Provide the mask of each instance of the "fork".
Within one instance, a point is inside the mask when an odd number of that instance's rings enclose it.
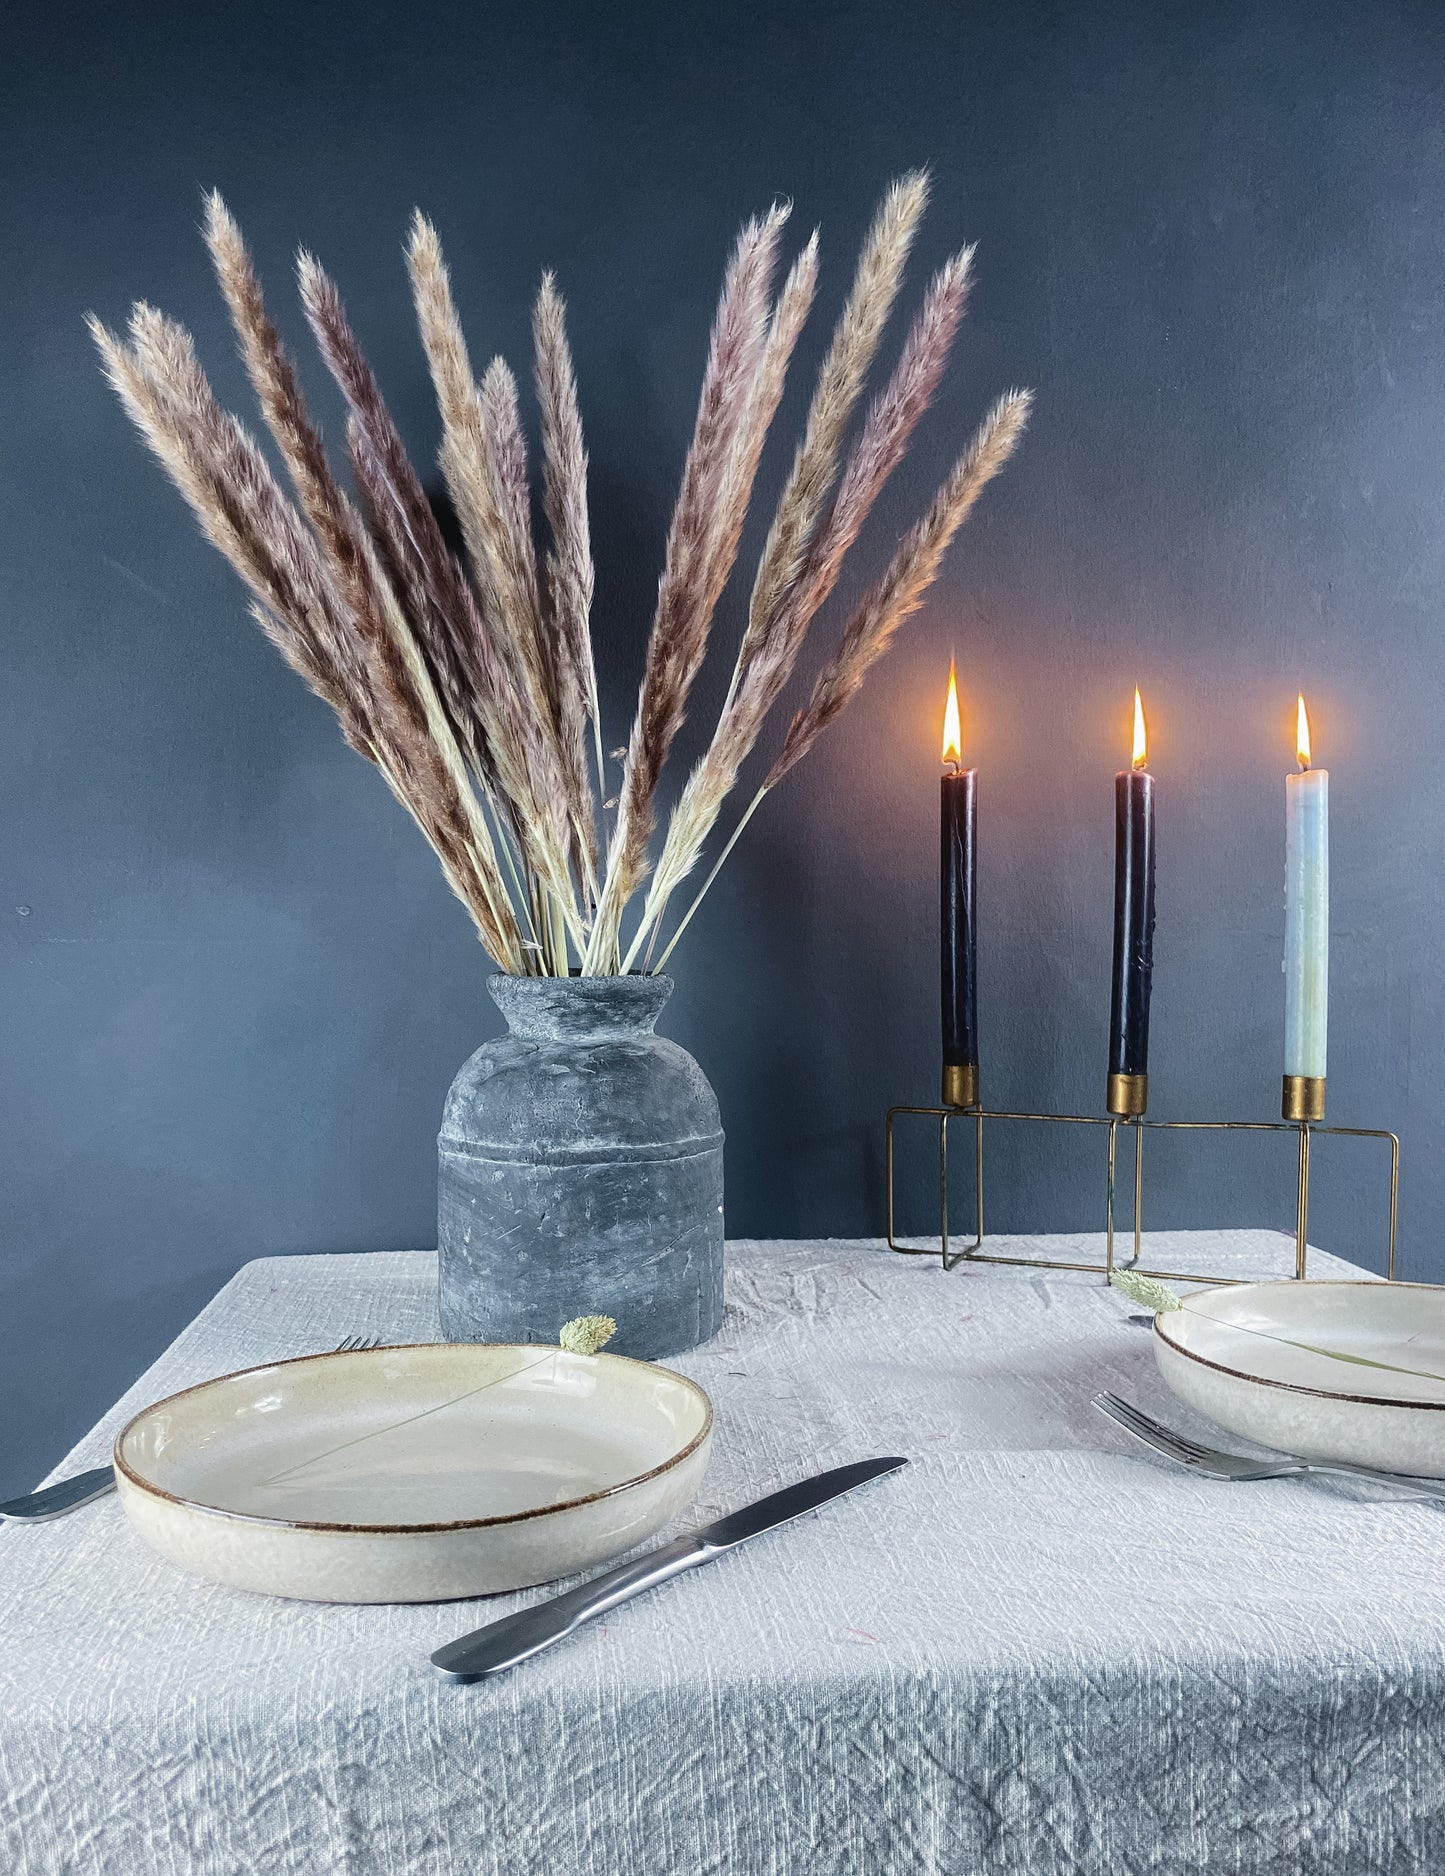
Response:
[[[1222,1480],[1240,1482],[1288,1477],[1313,1472],[1337,1474],[1399,1487],[1428,1498],[1445,1499],[1445,1482],[1339,1462],[1312,1460],[1284,1454],[1276,1459],[1253,1458],[1206,1446],[1160,1423],[1116,1395],[1106,1391],[1093,1395],[1091,1404],[1142,1443],[1191,1470]]]
[[[0,1504],[0,1518],[33,1523],[56,1518],[115,1490],[115,1477],[112,1465],[107,1464],[74,1476],[37,1491]],[[343,1339],[334,1352],[361,1352],[381,1347],[381,1338],[352,1335]]]

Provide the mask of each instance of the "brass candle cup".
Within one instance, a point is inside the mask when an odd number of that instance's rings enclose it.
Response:
[[[1287,1075],[1283,1077],[1282,1100],[1282,1116],[1284,1120],[1297,1123],[1319,1123],[1324,1119],[1326,1077]]]

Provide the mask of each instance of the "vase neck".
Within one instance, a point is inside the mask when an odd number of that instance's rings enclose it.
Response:
[[[540,1040],[581,1041],[650,1033],[674,986],[670,977],[655,975],[572,977],[535,977],[498,974],[488,978],[488,990],[515,1036]]]

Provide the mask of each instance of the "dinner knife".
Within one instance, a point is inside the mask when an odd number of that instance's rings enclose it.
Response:
[[[60,1516],[116,1489],[113,1467],[108,1464],[79,1474],[37,1491],[0,1504],[0,1518],[21,1522],[39,1522]]]
[[[697,1531],[689,1533],[587,1583],[480,1628],[435,1651],[430,1660],[448,1679],[464,1683],[508,1669],[570,1634],[582,1624],[680,1573],[708,1562],[741,1543],[819,1507],[838,1496],[907,1465],[906,1457],[891,1456],[866,1460],[835,1468],[780,1490]]]

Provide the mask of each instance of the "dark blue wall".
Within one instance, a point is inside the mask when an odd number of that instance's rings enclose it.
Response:
[[[136,443],[97,372],[80,317],[146,296],[190,322],[225,395],[244,395],[196,229],[202,185],[219,184],[246,229],[300,351],[288,256],[303,241],[332,267],[417,454],[429,460],[437,433],[399,251],[413,203],[439,221],[476,351],[525,356],[529,294],[549,263],[567,292],[593,460],[599,644],[613,742],[622,739],[725,246],[742,216],[784,193],[825,242],[821,310],[783,426],[791,429],[873,203],[890,175],[927,162],[938,182],[914,278],[965,238],[979,241],[979,286],[949,386],[858,554],[840,602],[878,567],[992,393],[1013,380],[1038,388],[1034,429],[864,699],[766,808],[682,951],[669,1026],[713,1075],[729,1131],[729,1225],[738,1235],[879,1231],[883,1107],[936,1088],[935,755],[942,680],[956,651],[981,789],[985,1092],[996,1101],[1097,1108],[1106,1066],[1112,773],[1124,757],[1133,682],[1149,700],[1160,801],[1154,1112],[1273,1116],[1279,1101],[1283,791],[1295,689],[1309,693],[1335,802],[1331,1118],[1402,1130],[1404,1271],[1445,1277],[1438,1139],[1445,1106],[1440,619],[1445,590],[1445,15],[1433,4],[938,3],[718,5],[256,5],[11,8],[3,25],[0,220],[0,1362],[0,1490],[27,1485],[239,1263],[259,1254],[430,1244],[435,1126],[452,1072],[495,1023],[469,927],[415,831],[249,624],[239,588]],[[1288,1156],[1253,1141],[1159,1146],[1151,1218],[1160,1224],[1287,1222]],[[1017,1228],[1096,1224],[1099,1180],[1075,1142],[1009,1137],[996,1147],[993,1223]],[[1377,1162],[1342,1145],[1323,1164],[1316,1236],[1334,1249],[1378,1256]],[[694,743],[721,694],[715,670],[694,711]],[[334,435],[338,410],[308,358],[308,381]],[[743,602],[730,595],[718,631],[733,642]]]

